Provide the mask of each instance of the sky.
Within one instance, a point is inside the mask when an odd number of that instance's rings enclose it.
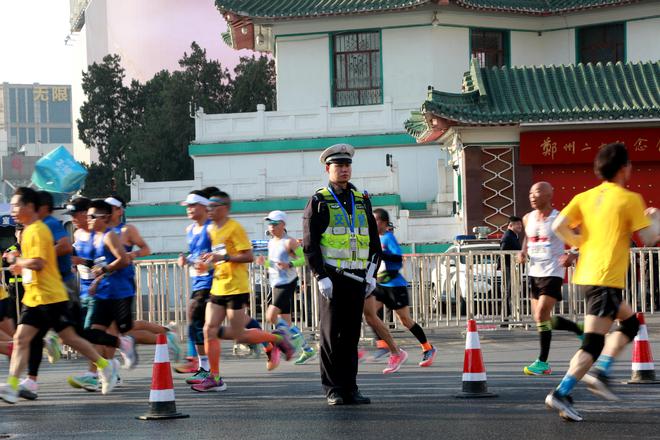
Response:
[[[0,82],[30,84],[36,82],[43,84],[71,84],[72,80],[73,46],[64,44],[69,32],[69,0],[0,0],[0,70]],[[247,51],[238,52],[226,46],[220,38],[220,33],[225,30],[226,24],[213,5],[213,0],[184,0],[196,3],[192,9],[203,10],[208,19],[204,26],[194,38],[206,49],[210,58],[218,59],[232,70],[241,55],[248,55]],[[164,48],[160,47],[161,54],[169,50],[165,57],[161,56],[163,65],[153,66],[141,76],[149,76],[161,69],[173,70],[177,68],[177,61],[183,53],[181,47]],[[162,5],[174,0],[140,0],[142,7],[149,8],[148,4]],[[190,34],[190,27],[187,27],[186,39]],[[165,14],[167,8],[162,8],[160,12]],[[182,48],[189,47],[188,40]],[[138,78],[142,81],[149,78]]]

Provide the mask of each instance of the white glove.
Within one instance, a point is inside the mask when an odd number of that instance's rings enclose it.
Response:
[[[367,277],[365,280],[367,284],[366,283],[365,292],[365,298],[369,297],[373,292],[376,288],[376,279],[373,277]]]
[[[327,300],[331,300],[333,295],[333,284],[329,277],[325,277],[317,281],[318,286],[320,294]]]

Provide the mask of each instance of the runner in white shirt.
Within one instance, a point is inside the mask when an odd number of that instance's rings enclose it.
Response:
[[[559,213],[552,205],[553,188],[546,182],[538,182],[531,187],[529,195],[530,203],[534,210],[524,216],[523,220],[525,235],[521,251],[518,256],[518,262],[523,263],[529,258],[528,281],[530,283],[532,311],[540,339],[540,353],[538,359],[523,369],[524,373],[530,375],[546,375],[552,372],[548,359],[553,329],[570,330],[581,336],[582,330],[576,323],[555,315],[551,320],[551,314],[556,303],[562,300],[562,289],[566,260],[564,243],[552,230],[552,224]]]

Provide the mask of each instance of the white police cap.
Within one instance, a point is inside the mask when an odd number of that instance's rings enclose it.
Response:
[[[323,151],[320,157],[320,161],[322,164],[341,163],[352,163],[352,158],[355,151],[354,147],[349,144],[341,143],[343,144],[336,144],[328,148]]]

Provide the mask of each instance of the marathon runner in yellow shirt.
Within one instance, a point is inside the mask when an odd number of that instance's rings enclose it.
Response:
[[[39,197],[35,190],[25,187],[20,187],[15,192],[11,200],[11,211],[15,221],[24,225],[25,229],[21,241],[22,257],[16,259],[9,268],[15,274],[21,273],[25,290],[23,301],[24,306],[14,338],[14,353],[11,360],[9,376],[6,384],[0,385],[0,398],[8,403],[16,403],[18,399],[19,385],[19,377],[29,357],[29,346],[32,339],[43,328],[55,330],[64,342],[94,362],[98,368],[102,382],[102,391],[104,395],[114,389],[117,379],[117,372],[113,363],[99,355],[90,343],[79,336],[74,329],[75,324],[71,318],[68,303],[69,297],[61,278],[56,259],[53,235],[45,224],[38,219]]]
[[[637,231],[643,243],[648,246],[655,244],[660,224],[660,211],[654,208],[645,209],[644,201],[640,195],[624,188],[630,178],[632,169],[626,148],[622,143],[613,143],[603,147],[595,157],[594,170],[603,183],[574,197],[553,222],[552,229],[564,242],[579,249],[580,254],[573,280],[575,284],[581,285],[587,302],[584,329],[584,339],[581,347],[571,360],[568,371],[557,388],[546,397],[545,402],[548,407],[557,410],[562,418],[572,421],[582,421],[582,417],[574,408],[570,394],[578,380],[584,379],[591,391],[610,400],[617,398],[608,388],[607,375],[614,358],[636,335],[640,324],[630,305],[621,298],[629,261],[631,235]],[[585,376],[597,358],[594,375]],[[606,337],[614,320],[619,321],[616,329]]]

